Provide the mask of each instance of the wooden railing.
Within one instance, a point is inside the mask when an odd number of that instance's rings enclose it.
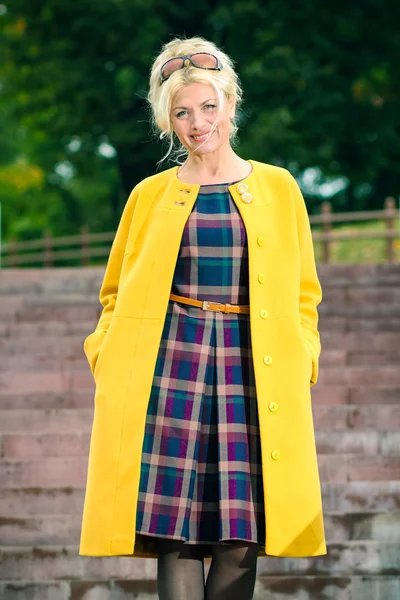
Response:
[[[385,258],[388,263],[396,262],[396,254],[395,250],[400,240],[400,229],[396,227],[396,219],[400,219],[400,210],[396,208],[395,198],[386,198],[383,210],[345,213],[332,213],[332,207],[330,202],[324,202],[321,206],[321,215],[310,215],[310,222],[312,226],[320,227],[320,231],[313,230],[313,241],[322,245],[322,251],[321,262],[328,263],[332,262],[332,245],[338,241],[382,239],[386,241],[385,248]],[[78,235],[58,237],[53,237],[49,231],[45,231],[43,238],[29,241],[18,241],[12,240],[2,245],[1,267],[17,267],[31,265],[49,267],[76,264],[86,266],[101,258],[107,260],[115,232],[99,233],[90,233],[88,226],[83,226]],[[386,227],[380,231],[359,231],[343,232],[334,230],[333,225],[339,223],[362,222],[383,221]]]

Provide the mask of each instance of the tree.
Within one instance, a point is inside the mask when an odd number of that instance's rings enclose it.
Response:
[[[354,209],[381,207],[384,196],[397,195],[400,184],[400,126],[398,62],[400,54],[400,34],[397,27],[400,5],[392,0],[318,3],[314,0],[286,3],[273,0],[266,4],[253,0],[206,0],[165,3],[158,0],[122,0],[67,2],[63,0],[14,0],[0,18],[4,25],[0,75],[3,86],[0,98],[0,115],[8,115],[7,133],[19,142],[0,158],[5,168],[20,156],[44,174],[43,188],[35,192],[36,203],[40,197],[51,198],[52,210],[44,211],[54,234],[75,230],[82,222],[97,230],[114,229],[131,188],[141,179],[153,173],[163,150],[150,133],[148,108],[145,101],[150,66],[161,45],[175,35],[201,35],[218,43],[234,60],[245,90],[245,101],[240,118],[240,143],[237,150],[242,156],[288,167],[296,176],[311,166],[320,170],[323,179],[343,177],[349,185],[333,197],[335,207]],[[322,196],[306,192],[309,210],[317,210]],[[32,202],[32,190],[21,192],[19,205]]]

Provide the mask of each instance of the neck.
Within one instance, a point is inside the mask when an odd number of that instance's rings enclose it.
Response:
[[[184,182],[189,183],[206,184],[219,183],[232,180],[238,180],[248,175],[251,170],[251,164],[238,156],[230,146],[225,149],[219,148],[217,152],[205,154],[190,154],[185,162],[178,170],[178,177]]]

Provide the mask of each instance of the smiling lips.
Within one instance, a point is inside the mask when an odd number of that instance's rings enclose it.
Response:
[[[191,137],[197,142],[201,142],[206,140],[210,132],[210,131],[205,134],[199,135],[192,135]]]

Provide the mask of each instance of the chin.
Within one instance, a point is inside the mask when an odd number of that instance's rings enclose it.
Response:
[[[220,144],[216,144],[212,142],[214,141],[209,140],[209,141],[205,143],[200,147],[194,147],[192,144],[191,148],[192,152],[199,154],[206,154],[214,152],[218,150],[220,146]]]
[[[195,148],[194,147],[193,152],[199,154],[204,155],[215,152],[217,149],[217,147],[211,146],[209,147],[205,145],[204,146],[198,149],[198,150]]]

